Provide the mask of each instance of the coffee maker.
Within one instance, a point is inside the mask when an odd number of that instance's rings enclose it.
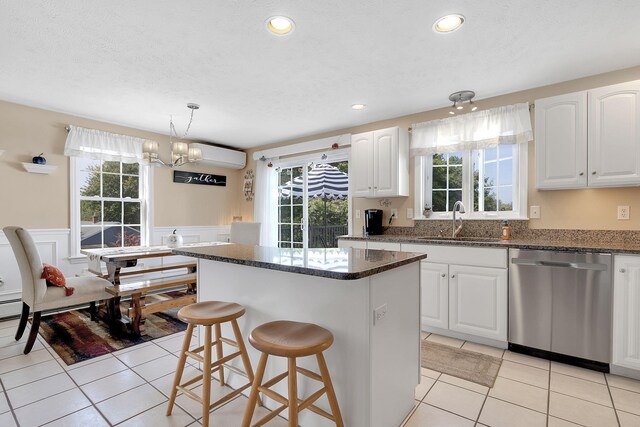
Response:
[[[365,235],[378,235],[383,234],[383,226],[382,228],[383,220],[383,211],[380,209],[368,209],[364,211],[365,216],[364,219],[365,225],[364,227]]]

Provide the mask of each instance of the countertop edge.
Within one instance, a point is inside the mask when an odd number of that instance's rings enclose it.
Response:
[[[224,262],[232,264],[243,265],[254,267],[310,276],[314,276],[339,280],[356,280],[364,278],[413,263],[427,258],[427,254],[412,253],[412,257],[396,261],[364,271],[355,273],[341,272],[321,270],[305,267],[276,264],[263,261],[249,260],[235,258],[216,255],[198,253],[180,249],[174,249],[172,252],[176,255],[186,256],[213,261]]]
[[[338,240],[363,241],[413,244],[432,245],[459,246],[509,249],[507,248],[538,250],[550,250],[564,252],[595,252],[617,254],[621,255],[626,254],[636,255],[640,254],[640,243],[634,247],[622,248],[616,245],[624,246],[632,246],[628,243],[606,243],[601,245],[563,241],[546,241],[542,242],[533,240],[519,240],[517,239],[493,242],[460,240],[461,241],[449,240],[442,240],[438,239],[432,240],[426,237],[422,237],[418,238],[414,237],[386,235],[378,235],[373,237],[357,236],[339,236]]]

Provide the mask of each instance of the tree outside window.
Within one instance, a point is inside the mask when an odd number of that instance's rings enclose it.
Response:
[[[78,159],[79,165],[80,191],[81,249],[95,248],[136,246],[141,244],[141,189],[140,164],[126,164],[118,162],[83,159]]]

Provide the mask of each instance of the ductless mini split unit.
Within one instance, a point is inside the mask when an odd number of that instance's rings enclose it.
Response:
[[[246,153],[242,151],[238,151],[200,143],[193,143],[189,146],[200,148],[202,154],[202,158],[201,162],[220,167],[232,169],[243,169],[246,165]]]

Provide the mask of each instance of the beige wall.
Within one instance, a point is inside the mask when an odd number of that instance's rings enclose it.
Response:
[[[34,228],[70,228],[69,185],[69,160],[63,154],[67,134],[64,127],[68,124],[156,140],[165,151],[161,154],[166,160],[169,150],[167,136],[6,102],[0,102],[0,150],[6,150],[0,161],[0,227],[11,224]],[[180,167],[181,170],[227,175],[227,187],[178,184],[172,182],[172,171],[168,168],[153,168],[153,202],[154,226],[200,226],[229,224],[234,215],[238,215],[241,191],[240,178],[242,172],[199,164]],[[20,162],[30,162],[32,157],[43,152],[48,164],[59,166],[51,175],[34,174],[25,172]]]
[[[631,229],[640,229],[640,188],[591,189],[552,191],[539,191],[535,190],[534,141],[529,143],[529,174],[528,205],[539,205],[541,209],[541,219],[530,220],[530,228],[606,229],[610,230]],[[479,100],[478,104],[481,109],[489,108],[523,102],[533,103],[536,99],[634,80],[640,79],[640,66],[627,69],[500,96]],[[257,148],[262,149],[313,140],[345,133],[356,133],[394,126],[408,128],[411,124],[448,117],[447,109],[439,109],[339,130]],[[391,206],[383,208],[387,219],[391,208],[398,208],[399,218],[393,225],[412,226],[414,221],[406,219],[406,209],[414,207],[413,196],[405,198],[393,198]],[[354,200],[353,209],[380,208],[380,199],[365,199],[359,198]],[[627,221],[617,221],[617,205],[630,205],[631,220]],[[241,201],[240,206],[244,216],[248,217],[253,211],[253,203]],[[362,219],[356,219],[354,214],[353,224],[355,233],[362,229]],[[249,152],[247,168],[255,169],[255,163],[251,157],[254,150]],[[411,194],[413,194],[413,164],[411,170]]]

